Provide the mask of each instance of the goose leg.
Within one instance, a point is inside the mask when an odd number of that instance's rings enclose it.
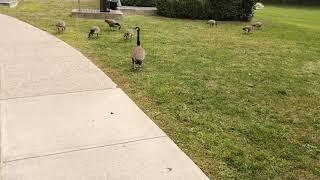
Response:
[[[135,65],[135,61],[132,57],[132,65],[133,69],[136,69]]]

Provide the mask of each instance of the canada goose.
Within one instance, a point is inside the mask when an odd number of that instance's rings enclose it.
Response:
[[[248,26],[243,27],[242,30],[246,32],[244,33],[249,33],[253,30],[252,26],[246,25]]]
[[[132,64],[134,69],[136,69],[136,65],[138,65],[140,68],[145,58],[145,50],[142,48],[140,40],[140,28],[138,27],[134,28],[137,29],[137,48],[136,46],[133,50],[132,57]]]
[[[134,35],[134,30],[132,29],[127,29],[125,33],[124,32],[124,36],[123,36],[125,40],[126,40],[130,39],[131,41]]]
[[[121,25],[116,21],[112,19],[106,19],[105,21],[109,26],[112,30],[113,29],[117,27],[119,27],[119,31],[121,29]]]
[[[214,20],[210,20],[206,23],[209,24],[210,27],[215,26],[213,25],[217,26],[217,22]]]
[[[254,22],[256,23],[252,23],[252,27],[254,27],[258,29],[260,29],[261,28],[263,24],[260,22]]]
[[[97,38],[98,36],[99,38],[100,28],[97,26],[92,26],[90,29],[90,31],[88,37],[89,39],[92,35],[92,38],[95,34]]]
[[[58,32],[62,32],[65,31],[66,27],[66,25],[65,21],[61,20],[58,20],[55,25],[56,25]]]

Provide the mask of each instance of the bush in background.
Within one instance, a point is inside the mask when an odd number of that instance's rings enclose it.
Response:
[[[186,18],[201,18],[203,13],[203,9],[202,2],[201,0],[186,0],[180,1],[172,1],[171,16],[171,17]]]
[[[127,6],[135,6],[150,7],[154,7],[156,4],[156,0],[121,0],[122,5]]]
[[[253,7],[256,1],[257,0],[157,0],[156,3],[157,10],[158,15],[169,17],[185,18],[202,19],[230,20],[250,20],[254,12]]]

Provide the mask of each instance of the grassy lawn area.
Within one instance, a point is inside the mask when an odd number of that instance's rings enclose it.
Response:
[[[124,27],[122,31],[109,31],[103,20],[81,19],[69,17],[71,10],[76,4],[59,0],[25,0],[15,9],[0,7],[0,12],[16,17],[53,34],[78,49],[91,59],[127,93],[195,162],[211,179],[223,178],[252,179],[282,178],[289,179],[320,179],[320,8],[268,7],[256,13],[255,19],[264,22],[264,28],[249,35],[243,34],[241,29],[245,22],[220,22],[218,28],[209,28],[202,20],[187,20],[137,16],[125,17],[123,21]],[[143,70],[136,72],[132,72],[130,55],[136,41],[124,42],[122,36],[125,28],[140,26],[142,30],[142,44],[148,53]],[[99,40],[87,40],[89,26],[98,25],[103,29]],[[57,34],[54,24],[57,19],[64,19],[67,23],[67,31],[62,34]]]

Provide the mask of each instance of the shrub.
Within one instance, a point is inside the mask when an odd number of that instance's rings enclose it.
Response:
[[[127,6],[137,6],[148,7],[152,7],[156,5],[156,1],[155,3],[156,0],[121,0],[122,5]]]
[[[253,15],[253,7],[256,1],[257,0],[157,0],[156,5],[158,9],[157,14],[163,16],[170,17],[187,18],[208,19],[212,18],[218,20],[238,20],[240,19],[245,20],[249,20]]]
[[[172,3],[171,12],[172,10],[171,15],[172,17],[185,18],[201,18],[203,13],[203,9],[202,2],[199,0],[184,0],[182,1],[173,1]]]
[[[174,17],[173,13],[172,15],[171,13],[173,12],[172,7],[173,7],[173,3],[170,2],[170,0],[158,0],[156,4],[157,8],[157,14],[161,16]]]
[[[240,8],[240,3],[239,1],[231,0],[209,0],[207,1],[208,5],[208,17],[214,19],[239,19],[242,10]]]

